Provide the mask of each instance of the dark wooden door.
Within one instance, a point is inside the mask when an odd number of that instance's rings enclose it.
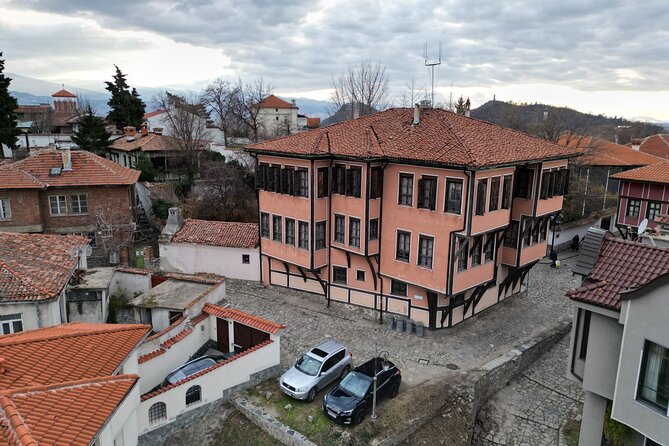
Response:
[[[437,310],[438,298],[438,294],[433,292],[429,291],[427,293],[428,306],[429,316],[429,329],[436,329]]]
[[[217,336],[218,350],[224,353],[229,353],[229,322],[226,320],[217,318]]]
[[[269,339],[269,334],[237,322],[234,322],[234,337],[235,353],[239,353],[263,342]]]

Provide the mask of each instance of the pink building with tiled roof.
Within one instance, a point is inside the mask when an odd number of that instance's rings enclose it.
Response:
[[[630,427],[629,444],[664,445],[669,431],[669,333],[666,322],[669,318],[669,249],[616,238],[609,232],[591,228],[583,241],[583,247],[574,267],[574,273],[584,277],[581,286],[566,293],[575,306],[567,377],[582,385],[585,394],[579,444],[601,444],[607,406],[611,407],[611,418]]]
[[[259,230],[257,223],[250,223],[211,221],[192,219],[181,220],[181,209],[174,208],[169,211],[168,222],[160,240],[160,265],[162,271],[175,271],[192,274],[204,272],[220,275],[229,278],[260,281]]]
[[[324,296],[325,302],[343,302],[375,309],[381,319],[386,312],[409,317],[434,329],[455,325],[517,292],[530,268],[546,254],[546,238],[550,217],[561,210],[567,175],[567,160],[579,154],[579,149],[561,146],[515,131],[439,109],[391,109],[390,110],[303,133],[247,146],[258,162],[256,178],[259,197],[261,273],[263,283],[310,291]]]
[[[0,230],[12,232],[36,232],[85,235],[90,238],[96,255],[107,255],[106,248],[120,249],[126,240],[131,224],[135,218],[136,199],[134,186],[141,172],[120,166],[106,159],[85,151],[46,149],[33,153],[26,160],[0,165]]]

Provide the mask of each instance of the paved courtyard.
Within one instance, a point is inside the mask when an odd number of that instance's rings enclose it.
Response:
[[[324,298],[310,294],[278,287],[266,288],[257,283],[232,280],[227,281],[227,299],[233,307],[286,325],[281,341],[282,366],[287,369],[305,350],[326,339],[335,339],[347,344],[353,353],[354,363],[359,363],[374,356],[376,349],[388,352],[388,357],[402,369],[405,384],[412,386],[433,377],[444,376],[457,370],[464,371],[478,367],[542,332],[571,319],[571,304],[564,292],[577,284],[577,279],[573,278],[567,260],[560,269],[552,269],[546,264],[537,264],[529,274],[529,291],[512,297],[455,327],[426,333],[426,338],[388,330],[371,315],[359,308],[333,302],[330,308],[326,308]]]
[[[569,336],[565,336],[562,340],[524,372],[512,381],[493,398],[479,411],[472,444],[476,446],[511,445],[524,445],[541,446],[558,445],[559,428],[568,420],[577,418],[582,413],[583,393],[579,385],[566,379],[565,374],[568,360]]]

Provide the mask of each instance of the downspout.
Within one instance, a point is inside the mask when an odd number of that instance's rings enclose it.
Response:
[[[603,203],[602,210],[605,210],[606,208],[606,204],[609,181],[610,169],[611,168],[607,169],[606,184],[605,182],[604,198]]]
[[[582,215],[580,216],[584,216],[585,212],[586,204],[586,198],[588,193],[589,177],[590,170],[591,169],[587,168],[586,175],[586,182],[585,186],[583,202],[582,207]],[[608,181],[608,176],[607,179]]]
[[[383,199],[385,195],[384,191],[385,187],[382,187],[379,199],[379,208],[378,241],[378,263],[377,265],[378,269],[377,274],[380,285],[379,288],[380,293],[379,308],[379,323],[383,325],[383,304],[384,300],[383,287],[383,279],[381,273],[381,252],[383,244],[382,241],[383,209]],[[381,170],[383,185],[385,184],[385,169],[389,163],[387,162],[382,165]]]
[[[314,198],[315,194],[314,185],[317,175],[315,175],[314,167],[314,161],[312,158],[310,165],[310,182],[309,180],[310,188],[309,192],[310,194],[310,209],[311,229],[312,235],[311,239],[310,262],[310,266],[312,270],[314,267],[315,245],[315,223]],[[329,245],[329,240],[327,241],[328,245]]]

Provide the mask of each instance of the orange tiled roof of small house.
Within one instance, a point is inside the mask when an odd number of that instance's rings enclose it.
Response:
[[[238,248],[256,248],[259,244],[258,224],[252,223],[226,222],[218,221],[211,221],[192,219],[186,219],[180,229],[174,236],[171,241],[178,243],[187,243],[200,244],[212,246]]]
[[[599,138],[567,134],[564,134],[559,138],[558,143],[567,147],[574,148],[581,150],[582,155],[574,163],[587,166],[596,166],[627,167],[642,166],[656,163],[664,161],[664,160],[653,155],[635,150],[629,147]]]
[[[297,108],[296,106],[274,95],[270,95],[264,99],[258,106],[260,108]]]
[[[85,186],[105,186],[132,185],[138,181],[140,173],[139,171],[127,168],[104,158],[86,151],[74,150],[70,152],[72,166],[72,170],[62,170],[57,176],[50,172],[55,168],[63,168],[62,154],[58,150],[52,149],[46,149],[38,152],[34,155],[20,161],[0,166],[0,189],[31,188],[44,189],[48,187]]]
[[[47,300],[58,296],[67,284],[73,272],[77,268],[78,258],[76,251],[85,247],[89,242],[88,238],[77,236],[67,236],[40,234],[28,234],[0,232],[0,302],[37,301]]]
[[[633,181],[663,184],[669,184],[669,163],[662,161],[658,163],[618,173],[610,176],[612,179]]]
[[[664,159],[669,159],[669,134],[655,134],[657,135],[652,135],[645,138],[641,141],[639,147],[639,151],[649,154],[651,154]]]
[[[526,134],[486,122],[439,109],[420,109],[420,123],[413,125],[414,109],[396,108],[306,132],[249,145],[245,148],[252,152],[309,157],[343,157],[357,159],[371,159],[418,162],[428,165],[438,165],[480,168],[523,163],[539,160],[562,159],[580,155],[580,149],[566,147]]]

